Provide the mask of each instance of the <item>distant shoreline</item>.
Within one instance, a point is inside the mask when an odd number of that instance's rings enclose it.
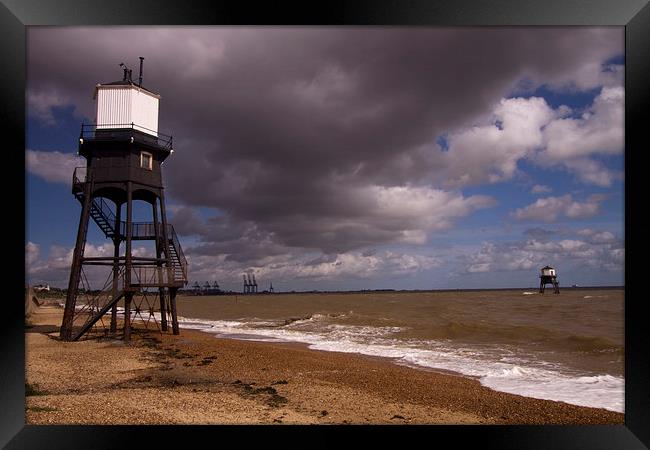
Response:
[[[212,293],[207,294],[195,293],[189,293],[192,291],[179,290],[178,295],[192,296],[197,295],[215,296],[226,295],[256,296],[275,295],[290,295],[294,294],[298,295],[313,294],[357,294],[374,293],[378,294],[387,293],[434,293],[457,292],[483,292],[506,291],[531,290],[538,292],[540,286],[528,286],[530,287],[488,288],[428,289],[424,290],[388,289],[364,290],[320,290],[298,291],[279,291],[272,293],[264,292],[260,292],[253,294],[248,294],[241,292],[226,291],[218,294]],[[579,290],[624,290],[626,286],[570,286],[564,287],[560,286],[560,293],[564,290],[568,290],[572,291]],[[547,287],[545,295],[552,295],[551,289]]]
[[[476,288],[452,288],[430,289],[391,289],[393,288],[377,289],[345,290],[303,290],[279,291],[271,292],[261,291],[255,294],[248,294],[238,291],[222,291],[222,295],[254,295],[267,294],[271,295],[276,294],[289,294],[294,293],[298,294],[315,293],[357,293],[374,292],[378,293],[385,292],[413,292],[417,293],[428,292],[448,292],[497,291],[506,291],[539,289],[539,286],[525,286],[523,287]],[[580,285],[564,286],[560,285],[560,289],[571,290],[590,290],[601,289],[605,290],[618,289],[625,289],[625,286],[613,285],[596,286]],[[33,290],[37,294],[41,294],[44,296],[52,295],[52,290],[55,293],[66,293],[68,289],[62,288],[51,287],[51,291],[43,291]],[[191,291],[186,288],[179,290],[179,294]]]

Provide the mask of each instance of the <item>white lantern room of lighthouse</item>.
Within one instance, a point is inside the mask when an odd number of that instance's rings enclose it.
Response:
[[[96,119],[97,129],[111,129],[132,128],[154,136],[158,136],[158,113],[160,96],[134,84],[112,84],[104,85],[100,84],[96,86],[94,98],[96,102]]]
[[[541,275],[544,276],[556,276],[556,270],[548,266],[541,269]]]

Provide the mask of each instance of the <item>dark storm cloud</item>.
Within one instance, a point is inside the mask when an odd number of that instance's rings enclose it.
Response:
[[[176,232],[182,235],[204,235],[208,232],[208,228],[202,219],[199,213],[194,209],[186,207],[181,207],[173,210],[174,225]]]
[[[233,258],[252,259],[266,252],[281,252],[292,246],[332,253],[412,239],[417,231],[429,232],[443,226],[421,223],[419,214],[442,215],[445,223],[488,205],[487,201],[455,195],[453,207],[436,203],[424,192],[415,192],[422,200],[399,216],[387,213],[370,193],[377,193],[399,206],[408,195],[390,189],[403,186],[434,189],[440,181],[436,175],[442,163],[434,144],[438,135],[464,125],[489,112],[489,108],[524,79],[533,87],[542,83],[582,88],[596,83],[582,71],[623,51],[623,29],[488,28],[464,29],[394,28],[287,28],[178,27],[102,28],[31,28],[28,34],[28,98],[31,113],[46,117],[49,105],[74,104],[80,114],[92,119],[92,86],[121,78],[118,63],[125,62],[137,73],[137,56],[145,56],[144,86],[161,93],[160,130],[173,132],[176,151],[163,168],[169,193],[177,202],[187,206],[205,206],[218,209],[225,215],[204,223],[188,211],[174,216],[180,232],[199,235],[205,244],[192,250],[198,252],[230,252]],[[416,207],[429,205],[419,213]]]
[[[336,262],[337,260],[337,255],[333,255],[331,254],[329,255],[322,255],[318,257],[304,263],[303,265],[306,266],[316,266],[322,264],[331,264]]]

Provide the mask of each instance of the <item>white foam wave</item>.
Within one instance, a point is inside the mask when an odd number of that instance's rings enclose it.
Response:
[[[393,359],[396,363],[411,366],[447,370],[478,378],[483,385],[495,390],[536,398],[567,402],[573,404],[607,409],[620,412],[624,412],[624,379],[610,375],[578,376],[548,362],[533,362],[514,356],[506,349],[494,347],[468,348],[455,348],[446,342],[396,339],[394,335],[404,329],[399,327],[380,327],[331,324],[307,330],[292,323],[281,327],[252,327],[245,321],[212,321],[195,319],[179,318],[180,327],[198,329],[224,337],[270,341],[287,341],[304,343],[317,350],[356,353]]]
[[[559,401],[582,406],[602,408],[618,412],[624,412],[624,379],[608,375],[572,377],[545,370],[524,370],[518,368],[510,374],[507,370],[500,374],[490,374],[481,378],[481,384],[496,390],[536,398]]]

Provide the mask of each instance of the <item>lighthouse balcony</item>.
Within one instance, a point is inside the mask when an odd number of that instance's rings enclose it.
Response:
[[[73,194],[75,194],[83,192],[83,186],[88,180],[88,170],[86,166],[75,167],[73,174],[72,186],[72,190]]]
[[[136,124],[132,123],[126,124],[82,124],[79,138],[80,150],[85,143],[94,142],[129,142],[133,144],[138,144],[163,150],[172,151],[173,137],[170,135],[163,134]]]

